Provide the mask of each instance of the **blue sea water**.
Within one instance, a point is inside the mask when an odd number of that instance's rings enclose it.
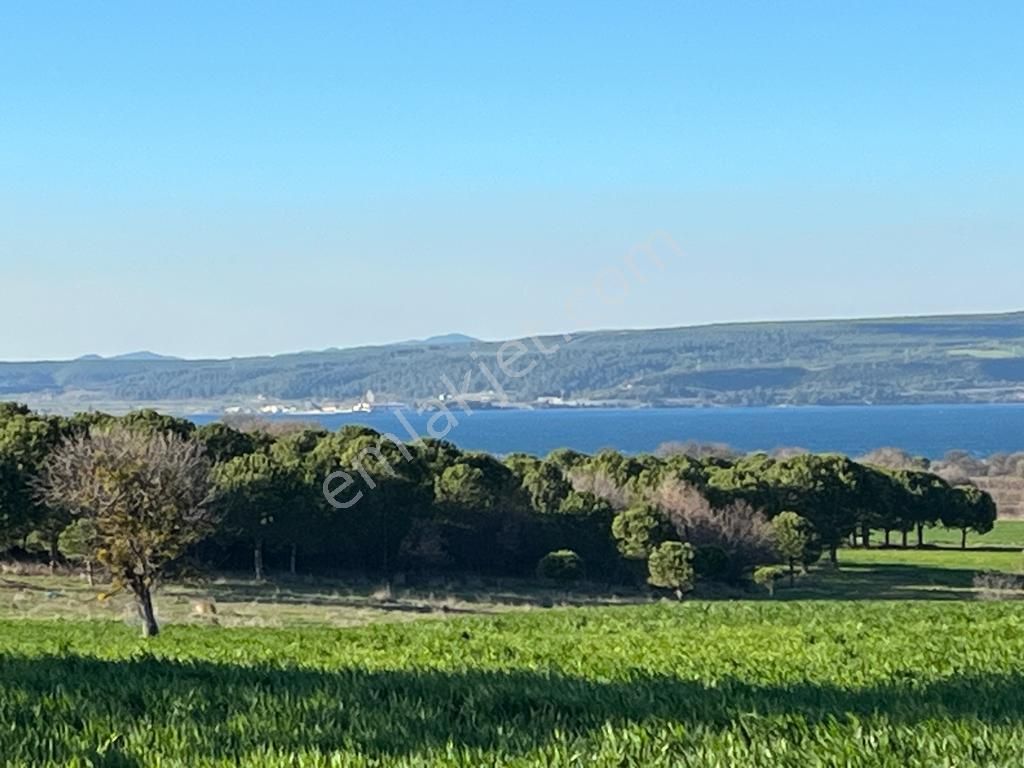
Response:
[[[722,442],[742,451],[769,450],[780,447],[801,447],[817,452],[839,452],[854,456],[882,446],[897,446],[918,455],[936,458],[955,448],[979,455],[1024,450],[1024,405],[914,406],[848,406],[769,408],[565,409],[496,411],[480,410],[468,415],[455,408],[451,412],[456,422],[444,438],[463,448],[501,454],[520,452],[542,455],[562,446],[589,453],[610,447],[626,453],[648,452],[669,441]],[[331,431],[347,424],[362,424],[409,439],[409,432],[395,413],[388,411],[365,413],[294,417],[276,417],[318,422]],[[403,415],[419,436],[426,436],[431,412],[420,414],[407,410]],[[202,424],[218,417],[197,416],[194,421]],[[442,418],[435,426],[440,431],[447,426]]]

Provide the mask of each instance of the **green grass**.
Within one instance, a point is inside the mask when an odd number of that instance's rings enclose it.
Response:
[[[986,534],[979,534],[969,531],[967,541],[968,549],[987,548],[1007,548],[1024,549],[1024,520],[1000,520],[995,523],[993,530]],[[961,545],[961,534],[960,530],[935,527],[925,529],[924,538],[925,545],[931,547],[945,547],[959,549]],[[871,545],[880,547],[884,544],[883,531],[873,531]],[[898,548],[902,539],[899,533],[892,532],[890,542],[892,547]],[[911,532],[908,537],[908,542],[911,547],[916,546],[916,532]]]
[[[126,621],[132,610],[124,596],[103,602],[77,578],[6,574],[0,578],[0,765],[17,766],[591,766],[1000,766],[1024,764],[1024,615],[1018,602],[988,602],[973,581],[978,570],[1022,571],[1024,523],[1003,523],[965,552],[943,547],[937,531],[929,531],[929,549],[843,549],[838,570],[821,567],[775,595],[707,590],[685,604],[650,604],[650,594],[547,590],[524,584],[445,584],[387,592],[370,583],[292,581],[264,584],[221,578],[200,586],[170,585],[157,598],[165,633],[145,642]],[[193,616],[194,601],[213,598],[219,607],[216,618]]]
[[[1016,520],[1001,520],[996,522],[994,529],[990,532],[984,535],[968,532],[968,547],[1015,547],[1019,549],[1024,548],[1024,521]],[[960,548],[960,531],[941,528],[926,529],[925,536],[925,544]],[[893,536],[893,543],[899,542],[898,536]],[[876,536],[876,541],[881,541],[881,536]]]
[[[821,567],[813,569],[810,574],[799,579],[793,590],[780,585],[775,597],[787,600],[821,600],[844,601],[885,600],[976,600],[985,598],[984,590],[975,585],[975,578],[979,571],[995,570],[1010,573],[1020,572],[1021,554],[1012,555],[1005,563],[1006,568],[985,567],[973,568],[956,558],[929,551],[899,553],[876,551],[844,551],[840,552],[840,567],[837,571]],[[1018,591],[1004,597],[1023,597]]]
[[[888,565],[917,567],[925,569],[936,569],[974,571],[996,570],[1011,573],[1019,573],[1024,565],[1024,556],[1019,549],[1011,549],[1000,551],[986,550],[928,549],[891,549],[874,548],[870,549],[845,549],[841,551],[840,558],[842,563],[856,565]]]
[[[883,547],[881,534],[874,535],[872,548],[844,548],[839,552],[840,570],[834,571],[819,565],[793,589],[780,591],[779,597],[786,599],[870,600],[881,599],[910,600],[969,600],[983,596],[974,583],[978,572],[995,571],[1011,574],[1024,574],[1024,521],[999,521],[992,532],[983,536],[974,534],[969,537],[967,551],[961,551],[959,533],[938,528],[926,530],[925,548],[917,549],[912,536],[910,548]],[[899,537],[892,537],[895,546]]]
[[[911,546],[905,549],[898,546],[899,536],[892,536],[892,546],[884,547],[881,533],[874,534],[872,548],[842,548],[839,553],[840,569],[830,570],[824,562],[802,579],[794,589],[780,590],[779,598],[790,600],[972,600],[986,595],[975,585],[977,573],[992,571],[1013,574],[1024,574],[1024,521],[999,521],[992,532],[985,535],[971,534],[966,551],[960,550],[960,533],[939,528],[926,530],[925,548],[915,548],[916,536],[911,537]]]
[[[607,766],[1007,766],[1024,762],[1024,613],[1010,603],[692,603],[678,605],[552,610],[495,617],[380,625],[344,630],[310,627],[293,630],[175,627],[148,643],[126,628],[110,622],[0,622],[0,754],[9,765],[366,766],[456,765]]]

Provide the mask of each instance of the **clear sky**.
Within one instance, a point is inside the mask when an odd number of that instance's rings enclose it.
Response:
[[[1024,309],[1024,47],[1022,2],[479,2],[467,2],[342,3],[338,2],[6,3],[0,12],[0,359],[57,358],[147,350],[186,356],[235,356],[383,342],[457,331],[491,339],[591,327],[654,327],[718,321]],[[631,250],[665,232],[679,247],[662,249],[660,270],[643,261],[615,302],[611,277]]]

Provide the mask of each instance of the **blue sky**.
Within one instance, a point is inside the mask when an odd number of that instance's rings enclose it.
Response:
[[[1023,309],[1024,198],[1024,4],[1017,2],[622,2],[242,3],[6,4],[0,11],[0,359],[58,358],[148,349],[185,356],[234,356],[375,343],[455,331],[496,338],[597,327],[650,327],[721,321]],[[661,232],[678,245],[661,251],[663,267],[622,272],[625,256]],[[616,273],[635,275],[613,302]]]

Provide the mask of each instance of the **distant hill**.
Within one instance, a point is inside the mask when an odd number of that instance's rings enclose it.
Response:
[[[463,334],[455,333],[434,336],[421,340],[413,340],[402,342],[399,345],[406,346],[442,346],[478,343],[479,339]]]
[[[180,360],[180,358],[162,355],[147,351],[138,351],[140,352],[129,353],[116,356],[109,358],[113,360],[134,361],[157,361]]]
[[[184,401],[231,403],[261,395],[269,400],[315,403],[358,400],[370,389],[382,400],[428,401],[445,392],[444,377],[477,394],[496,388],[480,366],[485,365],[513,401],[525,402],[568,400],[647,405],[780,405],[864,403],[1024,402],[1024,312],[1006,314],[731,324],[649,330],[598,331],[576,334],[569,344],[560,335],[538,340],[546,355],[533,340],[524,340],[525,356],[516,360],[513,371],[530,371],[521,377],[503,376],[495,357],[502,343],[478,341],[458,334],[402,344],[219,361],[185,361],[143,353],[112,359],[83,359],[66,362],[0,363],[0,398],[59,404],[72,396],[75,403],[134,403]]]
[[[137,352],[129,353],[109,357],[109,358],[94,354],[85,355],[76,359],[78,361],[99,361],[104,360],[127,361],[138,361],[181,360],[181,358],[166,356],[147,351],[141,351]]]

